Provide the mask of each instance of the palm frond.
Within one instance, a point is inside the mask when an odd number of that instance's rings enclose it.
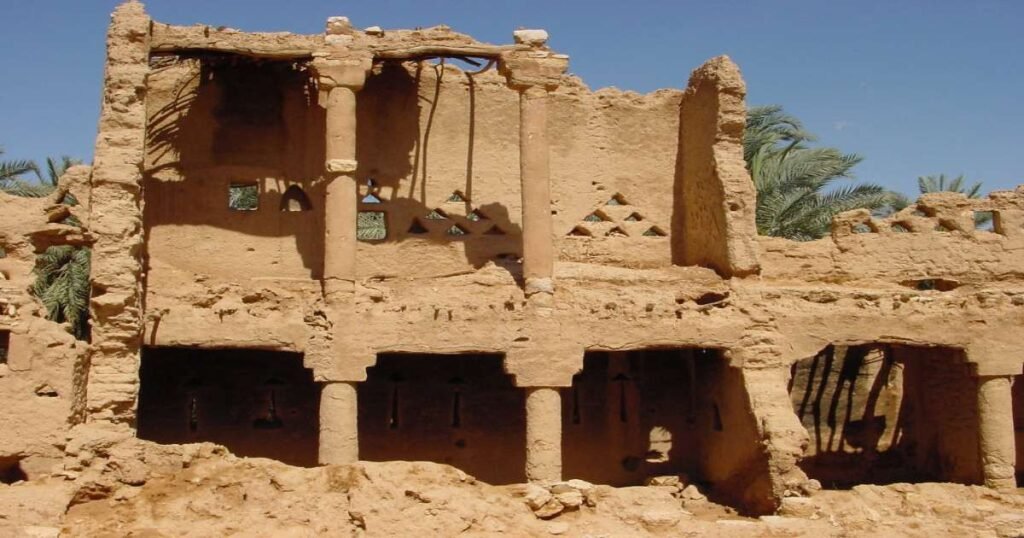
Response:
[[[35,270],[36,278],[32,291],[40,300],[47,311],[47,318],[60,323],[68,322],[76,336],[83,339],[88,332],[88,313],[90,293],[90,284],[89,277],[91,261],[91,252],[88,248],[65,246],[57,246],[49,248],[38,256]]]
[[[853,178],[853,168],[864,159],[860,155],[843,153],[837,149],[826,147],[808,147],[806,143],[816,140],[814,136],[806,131],[797,119],[784,113],[780,106],[764,106],[750,108],[744,140],[744,154],[751,177],[757,191],[757,210],[755,219],[759,234],[785,237],[798,240],[812,240],[828,234],[833,216],[839,212],[860,207],[875,210],[893,201],[891,193],[880,186],[871,184],[847,185],[827,191],[835,181]]]

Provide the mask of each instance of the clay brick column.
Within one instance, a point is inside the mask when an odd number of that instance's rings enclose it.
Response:
[[[312,63],[325,109],[325,167],[326,193],[324,203],[325,226],[324,243],[323,293],[336,327],[340,330],[346,326],[344,307],[352,297],[356,275],[357,182],[356,177],[356,93],[362,88],[373,59],[365,55],[355,55],[339,49],[327,57],[316,58]],[[355,383],[332,381],[323,384],[320,405],[320,432],[318,461],[322,464],[345,464],[358,461],[357,393]],[[326,350],[325,356],[334,359],[340,351],[333,347]]]
[[[320,464],[346,464],[358,461],[359,453],[358,442],[357,397],[356,384],[343,382],[325,383],[322,388],[320,406],[320,431],[318,460]]]
[[[562,407],[560,391],[556,388],[544,387],[531,387],[526,389],[527,393],[526,402],[526,471],[527,479],[532,482],[560,481],[562,472]]]
[[[527,296],[538,292],[553,293],[553,261],[554,256],[551,212],[549,148],[547,137],[547,88],[531,86],[520,90],[520,159],[523,237],[523,269]]]
[[[1016,489],[1015,470],[1015,461],[1016,455],[1011,386],[1013,378],[1009,376],[979,376],[977,402],[978,408],[980,453],[985,486],[997,489]]]
[[[357,193],[356,168],[356,92],[361,89],[372,63],[368,56],[333,56],[328,58],[317,58],[312,65],[317,75],[322,97],[325,93],[326,123],[325,127],[326,145],[325,179],[327,183],[324,204],[325,225],[323,279],[324,293],[329,304],[338,302],[353,289],[356,274],[355,257],[356,253]]]
[[[96,139],[92,174],[90,179],[88,227],[96,240],[93,246],[91,274],[92,297],[90,302],[92,334],[86,395],[88,419],[125,423],[134,423],[138,389],[143,317],[142,261],[140,256],[144,242],[141,210],[142,164],[144,160],[146,132],[146,82],[149,71],[150,20],[140,2],[127,2],[118,6],[113,14],[108,33],[104,84],[98,134]]]
[[[568,64],[568,56],[550,53],[545,46],[547,35],[543,30],[522,30],[515,33],[516,43],[530,46],[531,50],[517,51],[503,54],[498,68],[506,76],[509,86],[520,93],[520,155],[523,245],[523,271],[527,296],[541,293],[552,294],[554,290],[553,277],[554,250],[551,211],[549,147],[547,135],[547,108],[548,94],[557,87]]]

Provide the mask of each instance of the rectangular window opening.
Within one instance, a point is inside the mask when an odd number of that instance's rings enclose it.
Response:
[[[8,362],[8,358],[10,342],[10,332],[6,330],[0,330],[0,364],[5,364]]]
[[[973,213],[975,230],[980,231],[998,232],[997,227],[997,214],[993,211],[974,211]]]
[[[381,241],[387,238],[387,223],[385,211],[359,211],[357,219],[357,239],[360,241]]]
[[[257,183],[234,183],[229,185],[229,199],[228,203],[229,209],[236,211],[254,211],[258,209],[259,205],[259,187]]]

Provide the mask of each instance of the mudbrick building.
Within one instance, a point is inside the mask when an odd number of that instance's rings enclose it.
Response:
[[[772,512],[784,496],[861,483],[944,481],[1011,488],[1024,467],[1024,390],[1014,382],[1024,363],[1024,188],[977,199],[936,193],[887,219],[852,210],[835,218],[830,237],[804,243],[756,235],[754,188],[744,165],[745,83],[727,57],[714,58],[691,73],[687,88],[641,95],[610,89],[592,91],[566,72],[569,58],[548,48],[543,30],[519,30],[512,45],[486,45],[444,27],[410,30],[354,29],[345,18],[331,18],[324,35],[261,34],[201,26],[179,27],[152,21],[137,1],[118,7],[109,31],[103,100],[93,165],[72,168],[50,199],[0,198],[0,403],[3,409],[0,466],[5,481],[32,478],[58,466],[78,424],[116,423],[160,444],[214,441],[243,456],[262,456],[303,467],[356,461],[425,460],[447,463],[496,484],[576,478],[609,485],[638,485],[652,476],[686,473],[722,502],[752,513]],[[29,292],[36,252],[61,243],[92,247],[91,336],[83,343],[52,321]],[[978,212],[992,216],[991,228],[976,229]]]

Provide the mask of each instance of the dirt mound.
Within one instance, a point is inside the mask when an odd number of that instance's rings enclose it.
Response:
[[[159,445],[135,439],[125,431],[79,428],[69,446],[64,472],[42,479],[0,487],[0,536],[170,537],[175,536],[492,536],[814,536],[1024,536],[1024,494],[996,492],[982,487],[939,484],[859,486],[847,491],[822,491],[810,497],[786,498],[778,515],[755,519],[738,516],[733,510],[708,501],[695,487],[672,479],[647,487],[615,488],[575,480],[543,485],[491,486],[449,466],[426,462],[361,462],[353,465],[300,468],[265,459],[238,458],[216,444]]]

